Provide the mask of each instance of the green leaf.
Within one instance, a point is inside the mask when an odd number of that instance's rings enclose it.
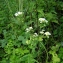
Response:
[[[38,63],[39,62],[35,60],[31,54],[26,54],[28,55],[24,55],[21,59],[21,61],[25,61],[25,63],[36,63],[34,62]]]
[[[18,41],[21,41],[25,46],[26,44],[26,38],[22,37],[24,36],[19,36],[18,39]]]
[[[4,38],[3,40],[0,40],[1,46],[1,47],[5,47],[5,46],[7,42]]]
[[[52,20],[53,23],[59,24],[60,23],[56,20]]]
[[[24,40],[24,37],[23,36],[19,36],[18,39],[20,41]]]

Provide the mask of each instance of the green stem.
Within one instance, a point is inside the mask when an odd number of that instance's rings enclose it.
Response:
[[[38,28],[38,13],[37,8],[38,10],[38,4],[37,0],[36,1],[36,20],[37,30]],[[39,32],[39,30],[36,31]]]
[[[40,42],[41,44],[44,48],[46,52],[47,56],[46,63],[48,63],[48,53],[46,48],[44,44]]]
[[[23,11],[23,0],[19,0],[19,11]]]

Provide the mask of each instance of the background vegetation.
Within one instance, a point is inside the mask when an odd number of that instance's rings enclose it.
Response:
[[[0,63],[63,63],[63,1],[61,0],[0,0]],[[48,37],[50,38],[47,38],[47,36],[42,35],[38,32],[43,29],[46,31],[44,32],[48,31],[52,34],[49,36]],[[49,22],[46,24],[40,24],[39,22],[39,18],[44,18]],[[27,28],[29,28],[27,27],[32,27],[33,29],[29,32],[27,34],[26,29]],[[22,12],[22,15],[16,16],[15,17],[15,13],[20,12],[18,11]],[[34,33],[38,33],[35,35],[38,37],[33,37]]]

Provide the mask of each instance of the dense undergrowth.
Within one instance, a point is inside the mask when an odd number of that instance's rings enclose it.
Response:
[[[53,0],[47,1],[49,0],[0,0],[0,63],[63,63],[63,1],[61,0]]]

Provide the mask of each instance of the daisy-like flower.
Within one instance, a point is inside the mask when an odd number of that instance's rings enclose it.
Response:
[[[41,32],[40,30],[40,34],[44,34],[44,31],[46,30],[42,30]]]
[[[18,13],[19,15],[23,13],[24,12],[20,12],[20,10]]]
[[[43,33],[45,34],[48,39],[50,34],[51,36],[51,34],[52,33],[48,32]]]
[[[34,28],[30,27],[28,28],[31,30]]]
[[[26,28],[26,32],[28,32],[32,30],[34,28],[30,27],[28,28]]]
[[[13,15],[18,16],[24,13],[19,11]]]
[[[36,33],[35,32],[33,36],[36,37],[39,35]]]
[[[40,31],[40,34],[44,34],[44,32],[42,31]]]
[[[39,22],[41,23],[45,23],[43,22],[48,23],[48,21],[44,18],[39,18]]]
[[[46,19],[44,18],[39,18],[39,21],[44,21]]]
[[[15,16],[18,16],[18,13],[15,13]]]
[[[52,35],[50,34],[52,33],[48,32],[43,33],[47,36]]]
[[[29,32],[30,31],[29,28],[26,28],[26,32]]]

